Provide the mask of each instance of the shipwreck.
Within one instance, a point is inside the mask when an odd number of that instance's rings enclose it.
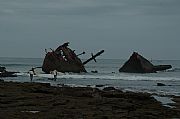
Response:
[[[77,56],[79,56],[86,53],[84,52],[77,55],[75,52],[75,50],[71,50],[68,46],[69,46],[69,42],[67,42],[60,46],[55,50],[50,49],[52,50],[49,52],[48,53],[46,49],[46,55],[43,62],[42,69],[45,73],[49,73],[54,70],[57,70],[59,72],[72,72],[74,73],[87,72],[84,66],[86,64],[90,61],[93,60],[96,62],[96,60],[95,58],[100,55],[105,51],[103,50],[102,50],[96,54],[95,55],[91,54],[93,56],[84,62],[82,62],[80,58]]]
[[[130,57],[128,61],[126,61],[124,65],[119,69],[119,72],[135,73],[156,73],[157,71],[161,71],[166,70],[172,68],[172,66],[170,65],[154,65],[149,61],[147,59],[140,55],[136,52],[134,52]]]

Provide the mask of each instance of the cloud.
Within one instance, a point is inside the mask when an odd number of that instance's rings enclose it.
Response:
[[[178,49],[177,45],[179,41],[180,35],[177,31],[180,31],[180,14],[179,0],[1,0],[0,9],[0,40],[2,41],[0,45],[0,54],[12,56],[19,51],[21,51],[22,46],[25,47],[20,55],[29,56],[26,52],[30,53],[32,57],[40,57],[42,48],[49,48],[47,47],[55,48],[66,40],[71,42],[72,47],[78,50],[83,49],[87,51],[103,49],[108,53],[102,56],[113,58],[113,57],[120,58],[127,56],[134,50],[150,54],[152,58],[157,56],[155,52],[160,52],[164,57],[169,58],[162,52],[177,52],[170,49]],[[7,50],[11,49],[8,54],[1,52],[6,48]],[[33,52],[31,53],[31,46],[28,45],[33,44]],[[174,57],[177,57],[177,53],[174,53]],[[118,55],[113,52],[120,52]]]

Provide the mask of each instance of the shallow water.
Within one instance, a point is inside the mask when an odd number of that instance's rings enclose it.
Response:
[[[162,103],[162,105],[168,107],[173,108],[175,107],[168,104],[174,104],[176,102],[172,101],[172,98],[168,97],[156,96],[155,94],[153,97],[158,101]]]
[[[59,78],[55,81],[51,80],[49,80],[49,78],[53,78],[53,75],[49,74],[45,74],[40,70],[42,69],[36,69],[37,74],[38,75],[34,76],[33,82],[39,82],[50,83],[53,85],[64,84],[74,86],[90,86],[94,87],[97,85],[109,86],[113,86],[119,89],[125,90],[154,93],[162,95],[180,95],[180,61],[178,60],[168,60],[164,61],[162,60],[152,61],[154,65],[155,64],[170,64],[174,67],[173,68],[167,71],[160,72],[156,73],[141,74],[129,73],[119,73],[118,71],[125,61],[126,60],[112,59],[98,59],[97,63],[93,62],[91,62],[85,66],[88,73],[82,73],[78,74],[74,73],[60,73],[59,71],[57,78]],[[41,66],[43,61],[43,59],[39,58],[0,58],[0,62],[1,66],[5,66],[6,67],[8,71],[18,71],[21,73],[18,73],[18,77],[6,78],[2,78],[6,81],[30,82],[28,81],[30,81],[29,75],[27,74],[28,70],[32,68],[32,67]],[[162,83],[166,85],[167,86],[157,86],[157,83]],[[95,70],[99,71],[97,72],[99,73],[92,73],[90,72]]]

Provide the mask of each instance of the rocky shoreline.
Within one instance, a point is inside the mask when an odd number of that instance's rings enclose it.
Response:
[[[0,82],[0,119],[13,119],[17,118],[20,119],[24,118],[29,119],[35,118],[42,119],[88,119],[96,118],[94,119],[108,119],[131,118],[140,119],[138,118],[147,119],[159,119],[180,118],[180,97],[177,96],[173,99],[176,103],[173,105],[177,108],[170,108],[162,106],[162,104],[154,99],[151,95],[147,93],[143,93],[123,92],[119,90],[116,90],[112,88],[108,88],[101,90],[95,88],[85,87],[69,87],[65,86],[61,87],[54,87],[49,84],[39,83],[28,83],[8,82],[4,82],[2,79]]]

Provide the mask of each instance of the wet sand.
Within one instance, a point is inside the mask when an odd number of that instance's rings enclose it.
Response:
[[[0,79],[0,119],[13,119],[15,118],[20,119],[24,118],[29,119],[64,119],[110,119],[128,118],[141,119],[139,118],[146,119],[159,119],[180,118],[180,97],[175,97],[174,99],[177,103],[173,105],[177,108],[170,108],[162,106],[162,104],[154,99],[151,95],[147,93],[143,93],[123,92],[119,90],[116,90],[112,88],[107,88],[101,91],[95,88],[85,87],[69,87],[65,86],[61,87],[53,87],[49,84],[35,83],[28,83],[6,82]]]

